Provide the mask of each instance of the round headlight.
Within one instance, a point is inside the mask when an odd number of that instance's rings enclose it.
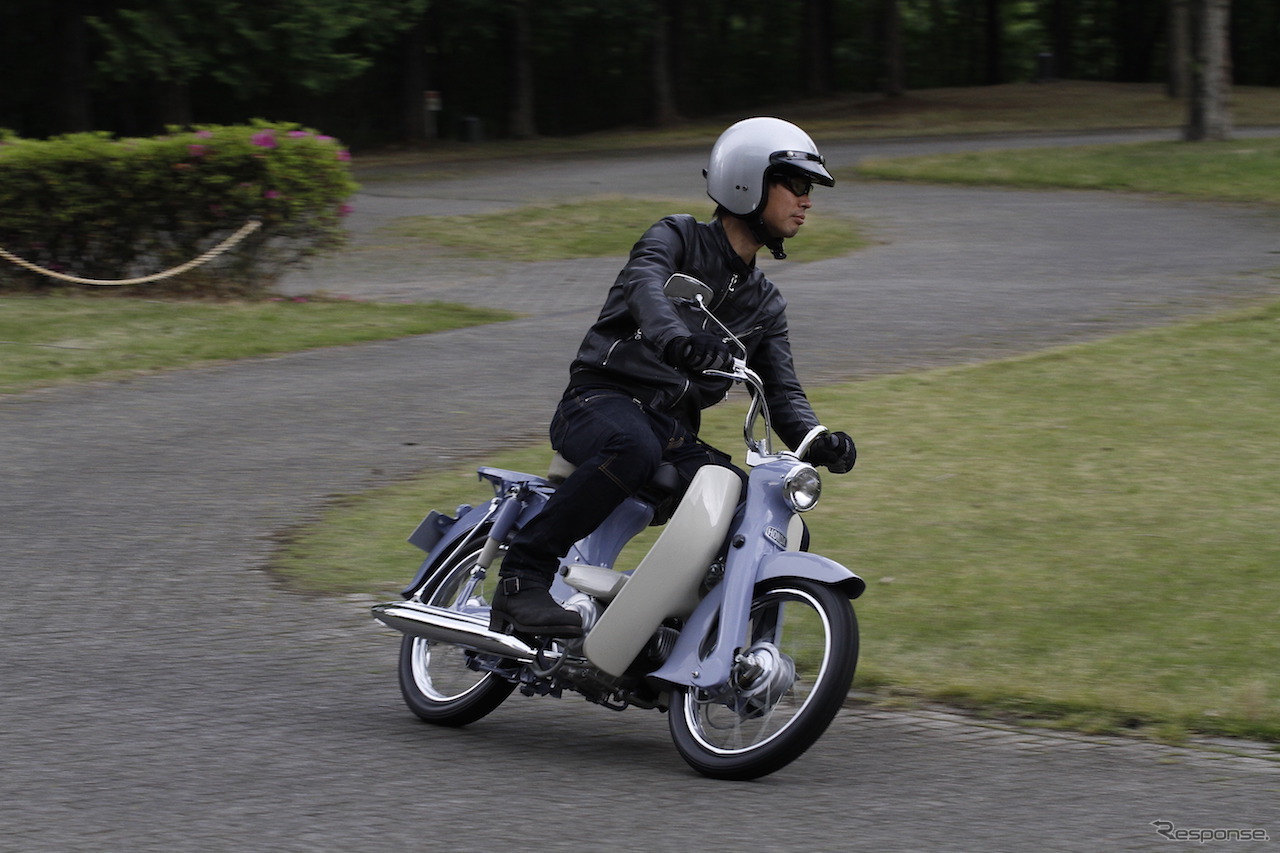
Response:
[[[798,465],[787,474],[783,482],[785,496],[790,507],[797,512],[805,512],[813,508],[818,501],[821,491],[821,481],[817,471],[810,465]]]

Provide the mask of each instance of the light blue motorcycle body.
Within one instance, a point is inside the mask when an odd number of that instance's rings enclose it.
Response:
[[[564,606],[582,615],[582,638],[549,639],[494,630],[488,607],[501,556],[514,534],[544,509],[564,470],[547,477],[485,466],[478,470],[495,495],[481,504],[459,506],[453,517],[432,511],[408,539],[427,554],[401,601],[374,606],[377,620],[403,633],[400,674],[405,701],[424,721],[462,726],[489,714],[516,686],[527,695],[560,695],[566,688],[615,711],[633,707],[666,710],[677,750],[699,772],[716,778],[747,779],[773,772],[796,758],[814,742],[843,705],[854,673],[858,650],[857,625],[850,602],[865,591],[864,581],[840,563],[804,550],[805,529],[799,517],[817,502],[821,486],[816,470],[802,459],[811,443],[827,431],[817,426],[794,452],[772,452],[762,382],[740,358],[722,375],[745,384],[752,396],[744,430],[749,471],[744,497],[741,478],[728,468],[709,465],[699,470],[638,567],[626,573],[614,569],[623,547],[654,521],[657,504],[634,497],[623,502],[598,528],[564,554],[551,592]],[[764,441],[754,439],[754,424],[764,416]],[[705,311],[699,291],[686,289]]]

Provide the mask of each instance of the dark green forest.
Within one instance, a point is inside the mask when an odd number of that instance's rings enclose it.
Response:
[[[1178,11],[1185,0],[660,0],[59,0],[4,0],[0,7],[0,127],[26,138],[97,129],[124,135],[150,135],[173,125],[242,122],[254,117],[302,122],[362,147],[422,142],[433,136],[462,139],[567,135],[623,127],[654,126],[771,103],[849,93],[901,94],[915,89],[996,84],[1052,77],[1099,81],[1168,82],[1176,55]],[[1280,85],[1280,4],[1273,0],[1232,0],[1230,7],[1231,76],[1238,85]]]

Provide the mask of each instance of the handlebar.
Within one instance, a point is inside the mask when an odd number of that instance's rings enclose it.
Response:
[[[748,448],[747,465],[754,466],[764,457],[774,456],[771,439],[772,423],[768,407],[764,401],[764,386],[760,376],[746,365],[747,346],[709,309],[706,300],[713,294],[709,287],[695,278],[676,272],[666,282],[664,290],[670,298],[683,302],[693,303],[721,329],[731,343],[736,346],[741,355],[733,358],[731,369],[703,371],[705,375],[721,377],[744,384],[748,390],[751,401],[744,423],[744,439]],[[809,431],[792,455],[799,459],[803,459],[814,441],[830,431],[820,424]],[[755,438],[756,420],[763,415],[765,423],[763,442]]]
[[[746,366],[745,358],[734,358],[732,370],[705,370],[705,374],[729,379],[746,385],[751,401],[744,421],[743,435],[748,451],[747,464],[753,467],[761,458],[775,455],[773,451],[771,437],[773,433],[771,418],[768,407],[765,402],[763,381],[758,374]],[[818,425],[809,430],[794,452],[781,451],[798,459],[804,459],[814,441],[830,431],[826,426]],[[756,421],[762,416],[765,421],[763,440],[757,440],[755,436]]]

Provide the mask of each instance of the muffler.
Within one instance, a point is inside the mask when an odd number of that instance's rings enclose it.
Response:
[[[490,630],[487,616],[474,615],[408,600],[375,605],[371,608],[374,618],[391,628],[408,635],[453,645],[526,663],[536,661],[537,650],[516,637]]]

